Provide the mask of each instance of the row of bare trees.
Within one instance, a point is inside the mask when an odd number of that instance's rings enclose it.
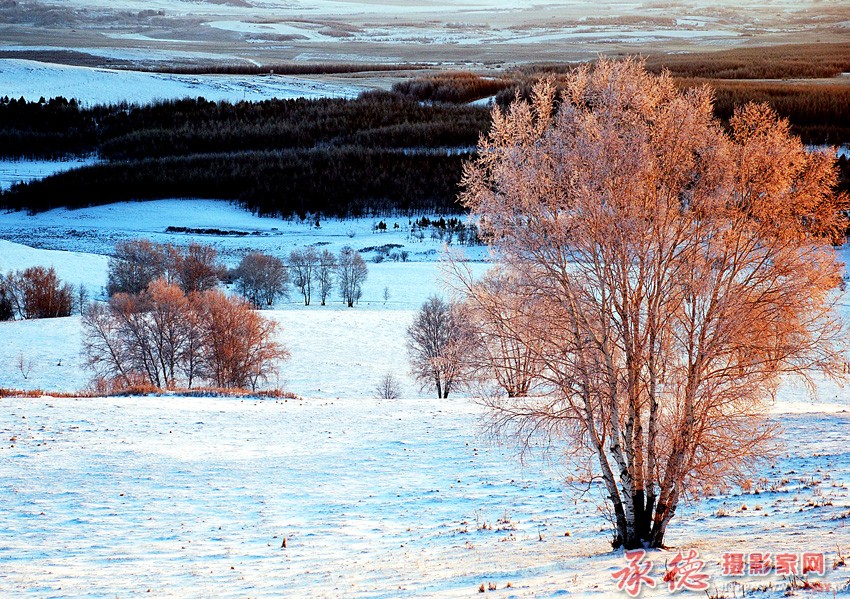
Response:
[[[288,352],[276,339],[277,324],[262,317],[246,301],[228,296],[216,289],[186,293],[178,286],[163,279],[154,279],[144,291],[135,294],[119,293],[112,296],[107,304],[94,303],[83,317],[85,353],[88,365],[107,389],[124,389],[136,386],[150,386],[161,389],[203,385],[224,388],[256,388],[273,377],[280,362],[288,357]]]
[[[176,284],[186,293],[207,291],[214,288],[225,274],[226,269],[218,263],[217,251],[211,246],[194,242],[185,247],[175,246],[171,244],[159,244],[146,239],[135,239],[116,243],[114,255],[110,258],[107,291],[110,296],[119,293],[137,294],[145,291],[153,280],[162,279],[171,284]]]
[[[186,293],[206,291],[215,288],[220,281],[226,278],[233,279],[238,291],[257,309],[272,306],[278,299],[287,297],[290,283],[299,291],[306,305],[310,305],[314,292],[318,292],[322,306],[326,304],[336,283],[344,302],[351,308],[362,296],[362,285],[368,275],[366,264],[359,252],[349,247],[343,248],[337,257],[326,249],[319,252],[312,246],[291,251],[287,265],[280,258],[259,252],[252,252],[245,255],[235,269],[229,273],[219,262],[216,248],[194,242],[185,247],[156,243],[144,238],[117,243],[109,265],[108,292],[110,296],[119,293],[137,294],[145,290],[153,280],[162,279],[171,284],[176,284]]]
[[[329,250],[325,249],[320,253],[311,245],[302,250],[293,250],[290,255],[289,266],[292,273],[292,279],[294,286],[298,288],[304,300],[305,305],[310,305],[314,288],[318,288],[322,305],[324,306],[333,288],[334,276],[338,266],[337,259]]]
[[[337,256],[326,249],[320,253],[309,245],[306,249],[293,250],[290,254],[288,265],[277,257],[255,252],[246,255],[233,272],[237,290],[256,307],[271,306],[278,297],[288,297],[287,285],[291,282],[301,295],[305,305],[310,305],[314,292],[318,291],[322,307],[326,304],[335,284],[348,307],[353,307],[362,295],[362,286],[368,276],[368,269],[360,253],[349,247],[344,247]]]

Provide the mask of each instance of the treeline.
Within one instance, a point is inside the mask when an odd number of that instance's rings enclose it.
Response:
[[[236,199],[246,208],[259,214],[285,216],[317,213],[340,217],[392,211],[407,213],[426,211],[456,213],[462,211],[456,200],[463,162],[468,155],[413,153],[357,147],[177,156],[97,164],[53,175],[44,179],[16,185],[0,195],[0,205],[6,208],[42,211],[62,206],[81,207],[121,201],[179,197]]]
[[[36,102],[0,98],[0,156],[50,158],[96,153],[104,162],[14,187],[0,194],[0,207],[39,211],[61,206],[79,207],[128,200],[192,197],[238,199],[246,208],[262,214],[287,216],[311,213],[345,216],[392,211],[411,213],[419,211],[460,212],[456,199],[463,161],[491,125],[488,110],[467,102],[495,95],[497,104],[506,106],[517,96],[528,98],[533,82],[543,74],[553,74],[557,85],[574,65],[537,65],[494,77],[465,72],[453,72],[421,77],[396,85],[392,92],[369,92],[356,99],[274,100],[259,102],[211,102],[202,98],[167,101],[145,106],[126,104],[86,107],[64,97]],[[681,78],[682,87],[707,83],[716,89],[715,114],[727,121],[735,107],[750,101],[766,102],[791,123],[794,132],[811,144],[850,142],[850,85]],[[789,73],[802,73],[792,67],[798,55],[818,66],[817,74],[850,69],[845,44],[760,50]],[[682,67],[676,73],[723,75],[722,62],[748,58],[752,50],[665,58]],[[849,186],[845,168],[842,186]]]
[[[647,70],[659,73],[666,67],[675,77],[722,79],[796,79],[831,78],[850,71],[850,43],[817,43],[782,45],[769,47],[739,48],[706,53],[652,55],[647,58]]]
[[[408,80],[395,84],[391,89],[396,93],[423,101],[434,102],[466,103],[494,95],[514,85],[514,81],[508,77],[485,77],[469,72],[448,72]]]
[[[770,104],[779,115],[789,119],[793,132],[807,143],[830,143],[838,145],[850,142],[850,85],[813,84],[795,83],[682,79],[680,85],[689,87],[706,83],[715,89],[714,113],[723,121],[728,121],[736,107],[749,102],[764,102]]]
[[[9,158],[27,157],[36,158],[55,158],[68,155],[78,155],[94,152],[97,146],[98,123],[102,121],[106,109],[102,107],[83,109],[76,100],[59,97],[35,102],[5,97],[0,99],[0,155]],[[117,111],[121,107],[113,107]]]
[[[207,153],[355,145],[371,148],[422,148],[472,146],[489,124],[489,114],[481,108],[444,105],[427,106],[398,94],[374,92],[355,100],[331,99],[309,100],[304,99],[230,103],[206,101],[202,98],[168,101],[142,107],[123,104],[85,108],[74,101],[61,98],[35,102],[4,98],[0,99],[0,154],[7,157],[55,157],[68,154],[98,153],[102,158],[112,160]]]
[[[850,43],[814,43],[810,44],[792,44],[762,47],[740,48],[709,52],[670,54],[653,54],[646,57],[646,69],[657,74],[667,68],[673,76],[685,78],[724,79],[798,79],[831,78],[850,71]],[[545,74],[567,74],[578,66],[574,63],[540,63],[522,66],[515,70],[516,78],[538,77]]]
[[[684,87],[707,84],[716,90],[715,115],[726,122],[736,106],[751,102],[767,102],[782,117],[789,119],[794,133],[801,136],[806,143],[831,143],[840,145],[850,142],[850,86],[839,82],[826,84],[773,81],[729,80],[722,78],[681,77],[677,75],[677,82]],[[451,73],[444,76],[426,76],[398,84],[392,89],[398,93],[423,102],[464,103],[494,95],[495,104],[506,108],[517,96],[529,100],[534,83],[542,76],[551,76],[557,86],[561,85],[567,75],[577,65],[539,65],[524,68],[502,78],[492,78],[470,73]],[[850,44],[847,44],[847,58],[836,58],[834,62],[814,64],[821,70],[812,71],[813,74],[833,73],[837,69],[850,70]],[[715,72],[695,59],[689,68],[681,67],[681,73],[705,73],[709,75]],[[787,72],[793,72],[790,59],[786,67]]]

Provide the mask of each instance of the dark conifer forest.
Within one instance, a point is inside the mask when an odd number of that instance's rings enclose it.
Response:
[[[78,207],[127,200],[181,197],[236,199],[253,212],[285,216],[312,213],[340,216],[387,211],[456,213],[461,209],[455,202],[464,161],[474,149],[480,133],[486,130],[490,116],[486,108],[448,104],[425,104],[397,93],[368,93],[355,100],[275,100],[256,103],[209,102],[201,98],[159,103],[144,107],[121,105],[86,108],[62,98],[41,102],[0,100],[0,154],[6,157],[57,158],[69,155],[97,154],[103,162],[16,186],[0,196],[0,202],[7,208],[40,211],[60,206]]]
[[[356,99],[274,100],[259,102],[211,102],[200,97],[141,106],[126,104],[86,107],[64,97],[28,103],[22,99],[0,98],[0,157],[49,159],[94,155],[100,160],[95,164],[15,186],[0,194],[0,206],[37,212],[60,206],[81,207],[118,201],[166,198],[217,198],[235,200],[256,213],[285,216],[319,213],[332,217],[389,212],[461,212],[456,200],[464,161],[474,154],[478,138],[489,129],[489,107],[469,103],[487,97],[500,107],[528,94],[537,78],[548,75],[558,84],[560,77],[576,65],[539,65],[488,76],[466,72],[448,72],[421,76],[396,84],[391,91],[366,92]],[[749,101],[768,102],[806,143],[840,145],[850,143],[850,86],[756,79],[760,76],[824,77],[849,68],[847,60],[833,58],[842,48],[816,49],[804,72],[798,57],[779,47],[758,60],[742,51],[721,52],[705,57],[648,59],[649,68],[668,67],[683,87],[707,83],[715,88],[715,115],[727,122],[735,107]],[[839,159],[842,189],[850,191],[850,166],[846,158]]]

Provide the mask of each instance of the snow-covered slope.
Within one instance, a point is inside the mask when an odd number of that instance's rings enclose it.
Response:
[[[233,102],[244,100],[255,101],[276,98],[354,97],[362,90],[352,86],[344,87],[296,77],[276,75],[251,76],[231,75],[176,75],[60,65],[15,59],[2,59],[0,63],[0,95],[36,101],[41,97],[49,98],[60,96],[75,98],[87,105],[124,102],[147,104],[157,100],[204,97],[208,100],[227,100]]]
[[[36,249],[20,244],[0,239],[0,272],[5,273],[11,270],[23,269],[34,266],[54,267],[59,277],[65,282],[77,285],[84,284],[91,293],[97,293],[106,285],[108,260],[106,256],[78,252]]]
[[[258,218],[225,203],[172,201],[116,205],[38,215],[0,214],[0,244],[0,269],[53,264],[64,279],[94,287],[105,283],[106,256],[79,250],[107,251],[115,239],[146,235],[161,241],[211,241],[231,258],[250,246],[281,254],[310,243],[336,250],[344,244],[363,249],[395,241],[411,249],[415,262],[372,262],[361,306],[302,306],[296,296],[266,314],[282,323],[281,338],[293,353],[275,383],[306,398],[286,401],[172,397],[118,398],[0,398],[0,596],[123,596],[150,593],[155,596],[472,597],[483,584],[488,597],[623,597],[611,575],[627,564],[622,552],[610,552],[601,488],[594,482],[564,483],[573,473],[560,462],[557,447],[546,465],[534,449],[523,467],[510,445],[499,449],[487,434],[485,409],[463,395],[440,401],[419,389],[409,375],[404,335],[420,302],[432,293],[443,293],[438,239],[412,240],[404,218],[387,233],[374,232],[375,219],[314,223]],[[845,444],[850,431],[850,393],[833,383],[819,383],[820,402],[812,402],[801,387],[784,386],[770,415],[783,429],[784,449],[773,466],[765,466],[748,488],[682,505],[666,537],[673,550],[650,553],[658,586],[641,596],[671,597],[660,576],[679,550],[696,549],[710,578],[709,596],[732,597],[745,585],[767,599],[784,597],[788,581],[780,576],[733,578],[721,575],[724,552],[825,553],[828,572],[820,593],[806,591],[803,596],[829,597],[847,595],[850,569],[832,565],[850,544],[850,455]],[[87,385],[89,375],[82,366],[80,317],[0,323],[0,386],[73,391]],[[401,380],[403,400],[374,400],[376,383],[388,372]],[[168,226],[245,231],[251,235],[167,233]],[[25,374],[15,366],[19,356],[32,366]],[[27,241],[54,249],[37,249],[21,244]]]
[[[70,158],[63,160],[0,160],[0,190],[8,189],[14,184],[43,178],[58,172],[69,170],[94,163],[95,158]]]

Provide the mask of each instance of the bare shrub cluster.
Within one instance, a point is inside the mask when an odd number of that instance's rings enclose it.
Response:
[[[70,284],[61,282],[53,267],[47,268],[36,266],[4,275],[0,274],[0,320],[48,318],[71,316],[77,294]],[[84,290],[79,295],[80,299],[84,298]]]
[[[392,89],[396,93],[423,101],[435,102],[466,103],[493,95],[511,86],[513,82],[509,77],[485,77],[466,71],[448,72],[411,79],[395,84]]]
[[[288,357],[288,352],[275,338],[277,324],[264,318],[245,301],[227,296],[219,290],[193,291],[187,294],[178,286],[163,279],[154,279],[145,290],[138,294],[116,293],[107,304],[94,303],[83,318],[85,359],[106,391],[147,385],[159,389],[190,388],[202,383],[221,388],[255,389],[273,376],[280,362]]]

